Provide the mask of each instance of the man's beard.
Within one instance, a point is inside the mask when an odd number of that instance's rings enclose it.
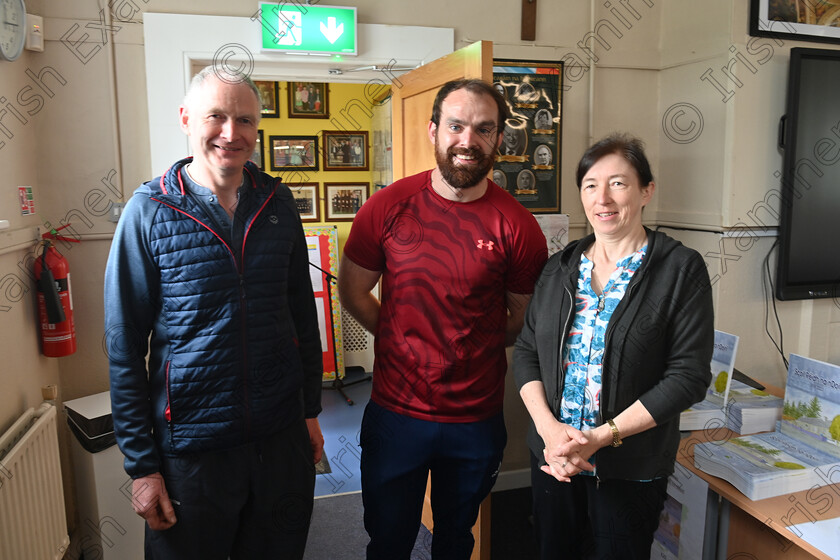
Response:
[[[436,139],[435,146],[435,155],[437,164],[443,178],[449,186],[455,189],[463,189],[475,186],[485,179],[495,163],[493,156],[485,154],[478,149],[456,148],[448,148],[445,153],[441,152]],[[453,162],[455,155],[466,155],[474,157],[477,164],[468,166],[460,165]]]

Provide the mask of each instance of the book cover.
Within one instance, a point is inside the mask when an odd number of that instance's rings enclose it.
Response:
[[[733,438],[729,440],[697,444],[694,449],[695,467],[728,481],[750,499],[757,500],[802,490],[831,483],[832,472],[840,466],[840,367],[791,354],[782,417],[776,432]]]
[[[651,560],[675,560],[682,559],[689,560],[703,557],[706,533],[705,529],[706,523],[709,491],[707,482],[683,468],[676,470],[669,478],[666,498],[651,548]]]
[[[805,442],[809,445],[831,455],[840,457],[840,366],[808,359],[795,355],[791,355],[782,416],[780,427],[781,432],[791,437]]]
[[[744,385],[732,380],[739,337],[719,330],[715,330],[714,337],[714,349],[710,367],[712,375],[712,381],[703,400],[680,414],[680,431],[716,428],[724,425],[726,418],[725,411],[730,389],[733,383],[737,385]]]

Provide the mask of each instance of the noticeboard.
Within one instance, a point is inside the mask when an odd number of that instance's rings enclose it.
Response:
[[[324,369],[323,381],[334,380],[337,371],[340,379],[344,377],[343,338],[339,303],[336,282],[338,264],[337,231],[336,226],[303,226],[309,254],[310,274],[318,315]]]

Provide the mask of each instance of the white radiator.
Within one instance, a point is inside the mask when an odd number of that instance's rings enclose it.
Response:
[[[363,328],[346,310],[343,306],[341,308],[342,328],[345,368],[354,366],[364,368],[364,372],[373,372],[373,367],[374,356],[373,347],[374,339],[373,335]]]
[[[373,372],[374,356],[374,336],[362,327],[343,306],[340,306],[345,367],[363,367],[365,372]],[[371,290],[374,296],[379,296],[379,283]]]
[[[65,514],[64,498],[58,445],[56,411],[54,406],[45,402],[37,409],[31,408],[22,415],[0,439],[0,560],[60,560],[69,545]]]

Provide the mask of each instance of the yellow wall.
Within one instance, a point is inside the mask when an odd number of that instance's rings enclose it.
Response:
[[[263,133],[263,156],[266,172],[274,176],[282,177],[292,189],[299,182],[319,182],[319,222],[311,222],[303,225],[336,225],[338,229],[338,239],[339,251],[342,251],[352,222],[338,222],[326,221],[325,182],[369,182],[373,191],[372,171],[373,155],[370,145],[373,139],[372,128],[373,109],[364,92],[365,84],[328,83],[329,93],[328,106],[329,118],[289,118],[287,98],[288,82],[279,82],[278,95],[279,118],[263,118],[259,126]],[[322,130],[354,132],[359,131],[368,131],[368,171],[323,171],[324,163],[324,147]],[[271,148],[269,138],[273,135],[286,135],[318,136],[319,162],[318,171],[272,171],[270,167]]]

